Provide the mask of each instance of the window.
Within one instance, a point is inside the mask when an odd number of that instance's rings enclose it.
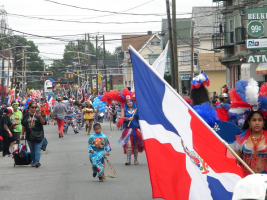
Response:
[[[181,64],[183,65],[190,64],[190,52],[188,51],[181,51],[180,53],[181,55],[180,56]]]
[[[194,66],[197,66],[198,64],[198,52],[194,52]]]
[[[155,42],[151,42],[151,46],[154,46],[155,44]]]
[[[160,42],[156,42],[156,45],[159,46],[160,46]]]
[[[229,21],[229,32],[230,32],[234,30],[234,26],[233,21],[231,18]]]

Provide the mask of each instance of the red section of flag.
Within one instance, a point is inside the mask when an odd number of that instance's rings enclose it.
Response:
[[[186,157],[185,153],[180,153],[174,150],[171,144],[167,143],[163,144],[155,139],[148,139],[144,140],[149,170],[152,187],[153,194],[153,198],[163,198],[166,200],[184,200],[189,199],[190,186],[191,182],[191,178],[188,173],[186,167]]]
[[[209,166],[209,167],[213,169],[215,173],[231,173],[236,174],[242,177],[244,177],[243,173],[241,169],[238,165],[235,158],[230,158],[227,154],[227,149],[215,135],[196,117],[193,112],[189,110],[189,114],[191,115],[191,128],[193,135],[193,147],[194,149],[199,155]]]

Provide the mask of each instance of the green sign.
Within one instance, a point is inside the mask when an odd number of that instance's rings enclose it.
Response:
[[[246,12],[246,19],[249,20],[267,20],[267,7],[262,7],[264,8],[259,8],[247,9]]]
[[[247,58],[247,63],[262,63],[260,62],[266,63],[267,61],[267,55],[265,54],[263,55],[253,55],[247,56],[246,60]]]
[[[247,26],[247,32],[250,36],[254,37],[258,37],[262,35],[264,32],[264,27],[262,23],[258,21],[251,21]]]

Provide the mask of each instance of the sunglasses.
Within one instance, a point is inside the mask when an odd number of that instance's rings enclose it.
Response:
[[[38,107],[32,107],[30,108],[36,109]]]

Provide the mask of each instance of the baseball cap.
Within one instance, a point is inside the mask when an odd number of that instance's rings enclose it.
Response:
[[[57,101],[61,101],[61,97],[57,97]]]
[[[235,187],[233,196],[232,200],[246,200],[250,199],[257,200],[265,200],[266,195],[267,181],[267,174],[253,174],[247,176],[238,182]]]
[[[227,98],[228,96],[228,94],[227,93],[223,93],[222,96],[222,97]]]

